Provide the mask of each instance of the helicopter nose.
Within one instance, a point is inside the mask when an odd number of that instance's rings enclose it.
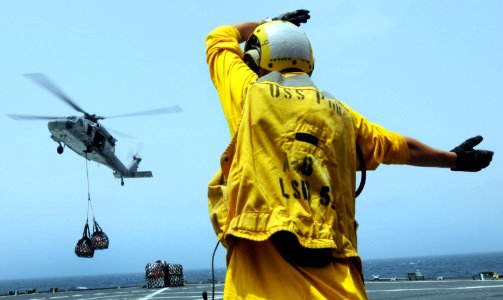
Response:
[[[57,128],[57,125],[55,121],[49,121],[48,124],[49,131],[50,129],[51,131]]]
[[[48,122],[48,127],[51,132],[56,131],[60,131],[70,129],[74,127],[74,122],[73,122],[69,120],[56,120]]]

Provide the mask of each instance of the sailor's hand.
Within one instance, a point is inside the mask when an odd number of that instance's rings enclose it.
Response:
[[[299,9],[297,10],[292,12],[288,12],[280,15],[272,19],[273,20],[281,20],[290,22],[296,25],[296,26],[300,26],[301,23],[306,23],[309,18],[310,20],[309,10]]]
[[[481,170],[489,165],[492,159],[494,152],[486,150],[477,150],[473,148],[480,143],[483,139],[483,137],[479,135],[468,139],[458,146],[451,150],[451,152],[455,152],[457,155],[456,167],[450,170],[457,171],[461,171],[476,172]]]

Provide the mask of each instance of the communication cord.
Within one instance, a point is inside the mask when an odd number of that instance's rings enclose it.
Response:
[[[216,251],[220,243],[220,241],[217,241],[217,243],[214,249],[212,256],[212,263],[211,267],[212,273],[212,299],[214,300],[215,298],[215,283],[214,264],[214,260]],[[205,291],[203,291],[202,296],[203,296],[203,300],[207,300],[207,292]]]
[[[357,142],[356,147],[356,151],[360,166],[361,174],[361,178],[360,183],[355,193],[355,198],[359,196],[359,195],[363,190],[366,180],[366,165],[361,148],[359,146]]]
[[[220,241],[217,241],[217,243],[214,249],[212,256],[212,299],[214,300],[215,294],[215,282],[214,265],[214,260],[216,251],[220,243]]]

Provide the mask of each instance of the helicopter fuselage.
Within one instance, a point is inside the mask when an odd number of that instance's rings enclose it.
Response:
[[[126,177],[129,171],[127,167],[119,160],[115,154],[115,147],[116,139],[103,127],[99,123],[89,120],[84,117],[70,116],[71,117],[61,118],[48,122],[48,127],[51,134],[51,138],[60,145],[57,153],[62,153],[61,143],[67,146],[76,153],[88,159],[107,166],[116,172],[122,174]]]
[[[106,118],[88,113],[66,95],[44,75],[40,73],[31,73],[26,76],[50,92],[77,111],[84,115],[80,117],[74,116],[65,117],[43,116],[8,114],[8,116],[16,120],[50,120],[48,126],[52,139],[60,145],[57,148],[57,153],[62,154],[64,150],[64,145],[67,146],[77,154],[85,158],[107,166],[113,170],[113,175],[117,178],[121,178],[121,184],[124,185],[123,178],[133,178],[152,177],[152,171],[137,171],[141,159],[138,155],[134,155],[131,164],[127,167],[119,160],[115,154],[115,144],[117,140],[103,127],[97,122]],[[182,111],[178,105],[170,107],[121,115],[111,116],[114,117],[121,117],[138,116],[150,114],[170,113]]]

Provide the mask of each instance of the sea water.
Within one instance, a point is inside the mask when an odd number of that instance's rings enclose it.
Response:
[[[363,264],[365,279],[372,279],[372,275],[378,275],[382,278],[405,278],[407,273],[419,271],[425,278],[450,277],[470,277],[481,272],[491,271],[503,275],[503,252],[497,252],[493,253],[468,254],[458,255],[429,256],[419,257],[411,257],[371,260],[364,260]]]
[[[469,277],[481,272],[491,271],[503,275],[503,252],[455,255],[411,257],[384,259],[363,260],[364,276],[366,280],[371,280],[374,275],[384,278],[405,278],[407,273],[419,271],[427,278],[447,277]],[[78,276],[30,279],[18,279],[0,280],[0,296],[10,291],[24,291],[36,289],[41,292],[56,288],[60,291],[70,290],[145,286],[145,275],[142,271],[137,273],[85,276]],[[187,283],[206,283],[212,280],[212,272],[210,268],[203,269],[183,270],[184,276]],[[221,282],[225,281],[225,268],[214,269],[215,280]]]

